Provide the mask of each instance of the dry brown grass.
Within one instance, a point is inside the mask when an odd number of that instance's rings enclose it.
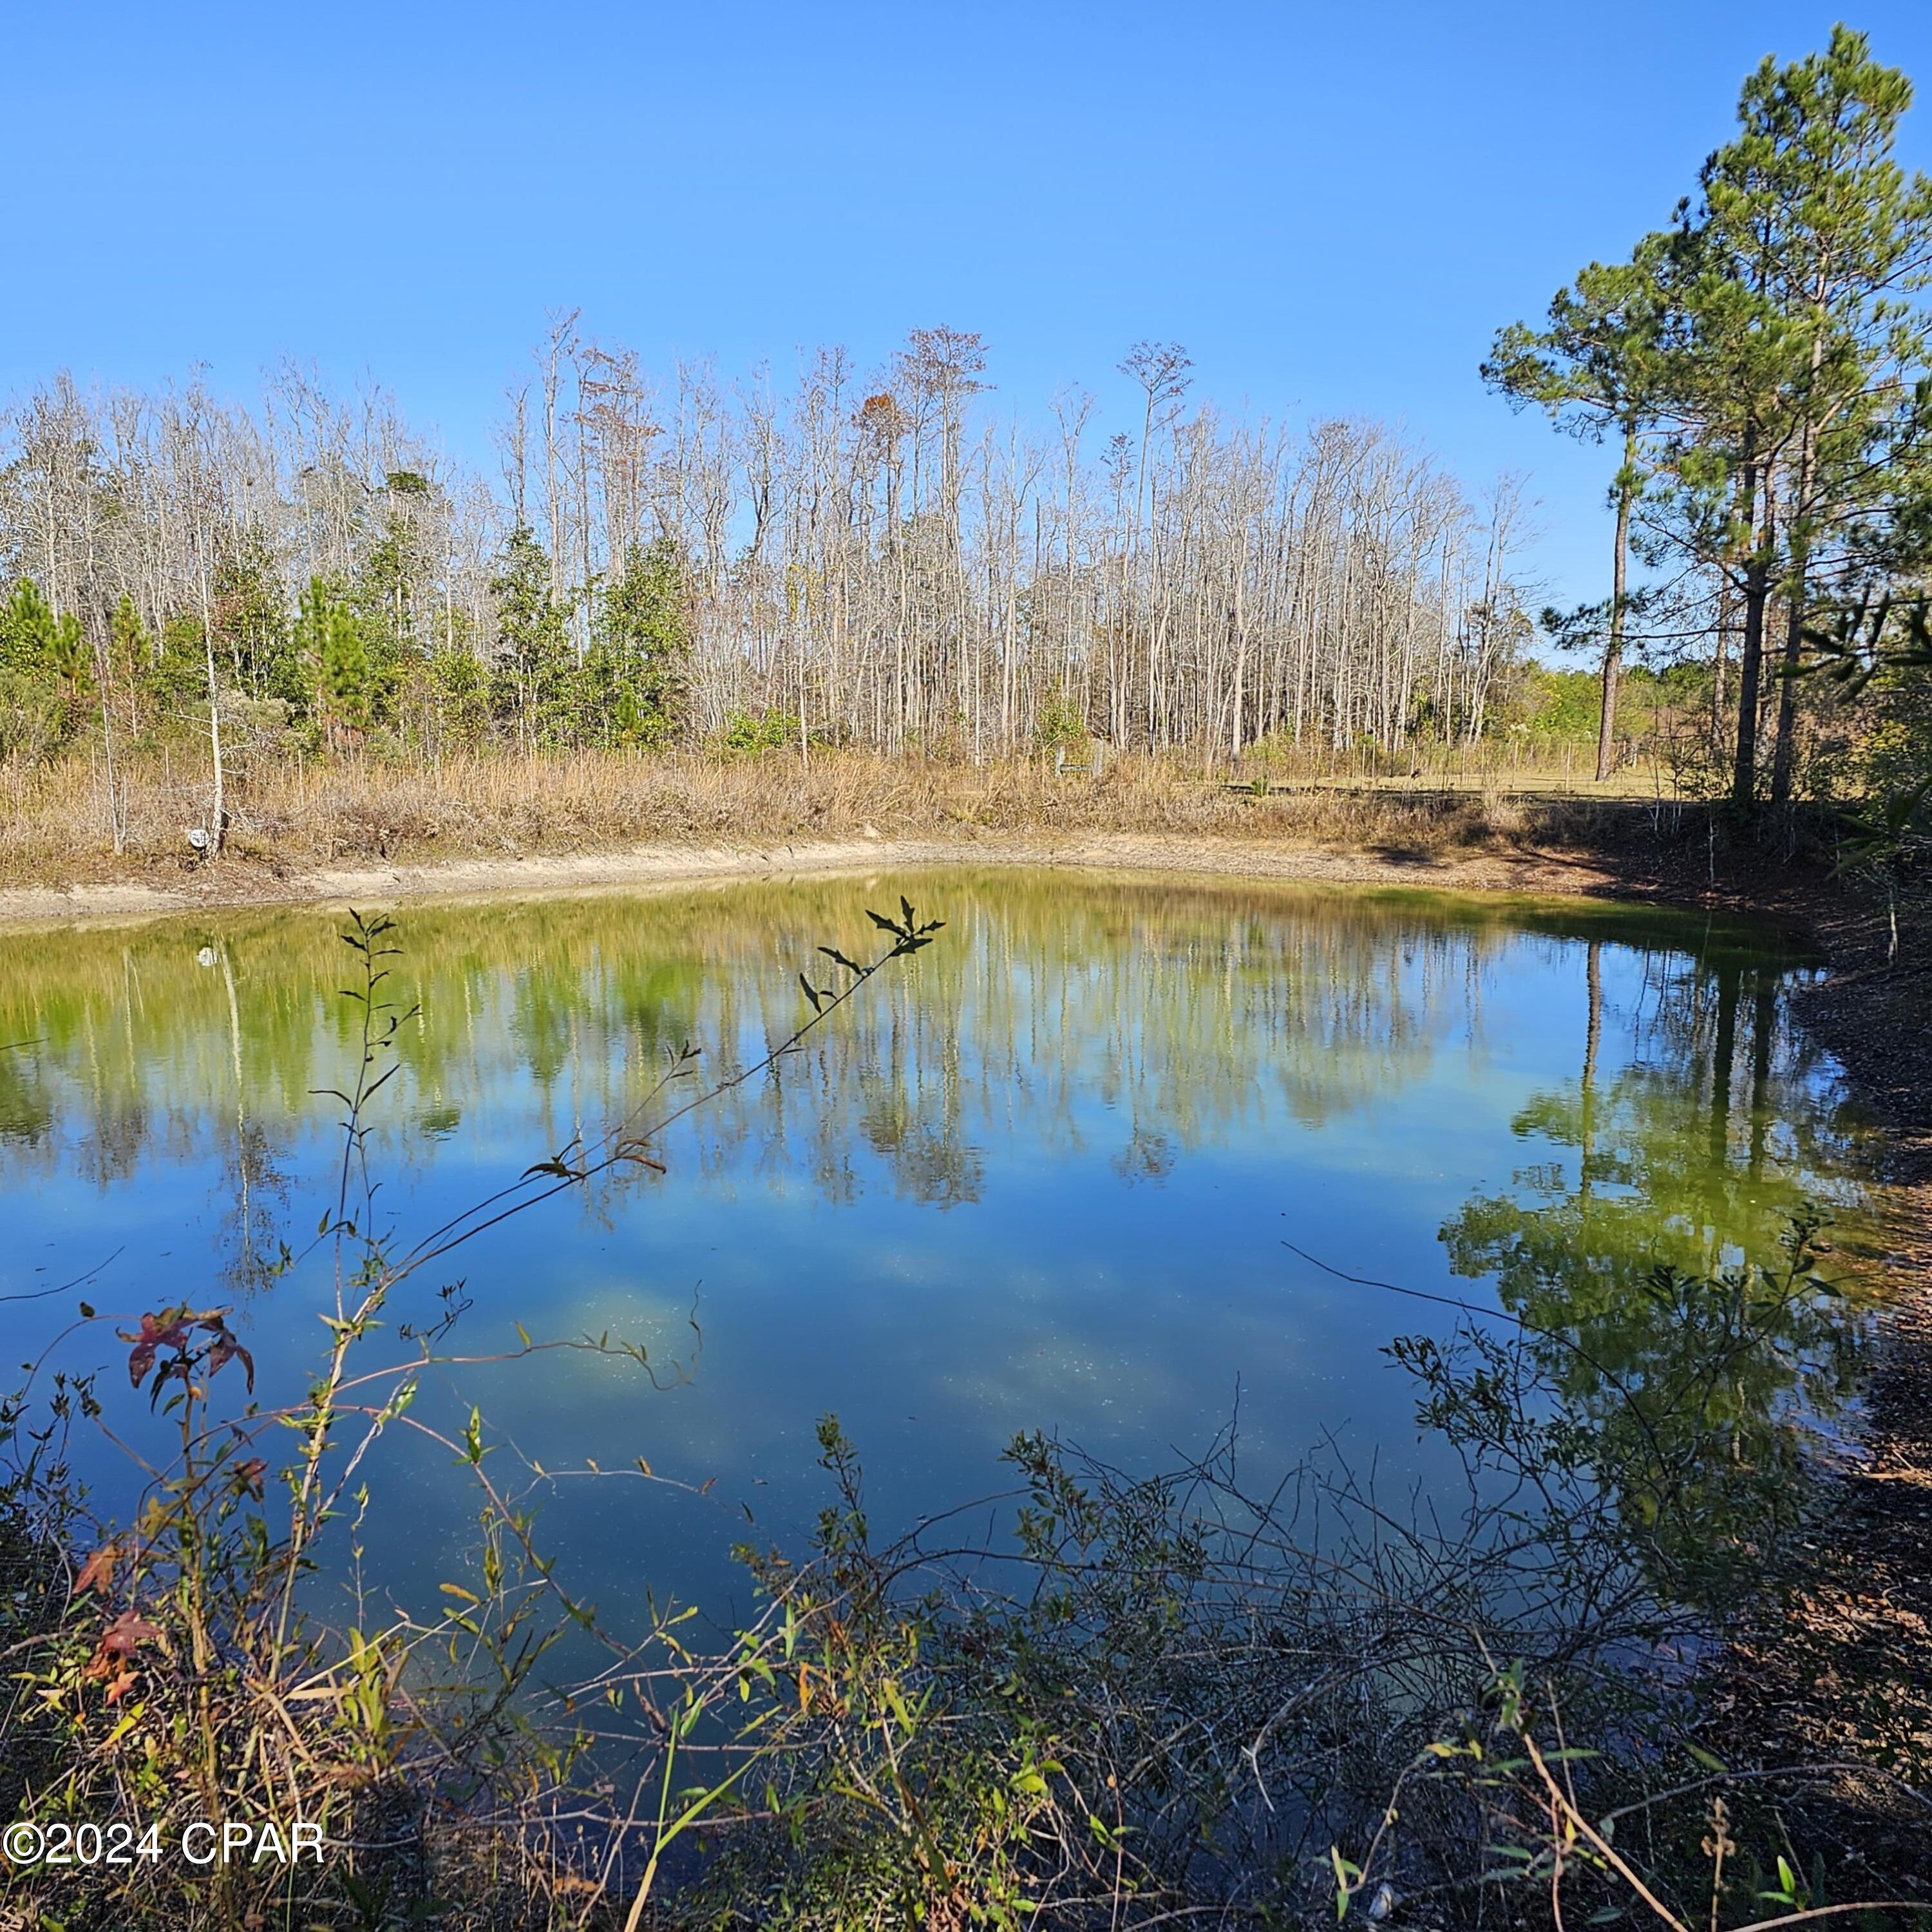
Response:
[[[788,752],[726,759],[686,752],[646,756],[589,752],[547,756],[500,753],[431,764],[256,760],[230,776],[230,856],[274,874],[319,867],[628,850],[643,844],[712,846],[853,838],[1045,837],[1121,832],[1196,835],[1420,855],[1506,846],[1549,836],[1548,813],[1510,794],[1520,778],[1466,780],[1461,788],[1307,782],[1258,796],[1217,772],[1162,758],[1121,758],[1098,774],[1056,774],[1044,760],[1020,760],[976,766],[917,758],[815,751],[807,762]],[[0,767],[0,884],[67,884],[122,880],[163,884],[197,865],[185,833],[206,818],[209,790],[205,773],[154,763],[122,774],[121,850],[116,850],[106,777],[98,764],[78,760],[56,766]]]

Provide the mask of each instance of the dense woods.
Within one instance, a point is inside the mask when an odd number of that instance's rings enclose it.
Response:
[[[1932,185],[1891,157],[1910,84],[1842,28],[1826,52],[1748,80],[1734,139],[1713,154],[1670,224],[1560,291],[1544,324],[1502,329],[1482,373],[1494,388],[1612,456],[1613,551],[1603,600],[1530,620],[1525,483],[1507,476],[1475,494],[1419,446],[1362,420],[1285,424],[1228,416],[1198,396],[1182,347],[1142,341],[1120,362],[1134,406],[1118,425],[1082,390],[1018,413],[994,389],[988,344],[952,327],[916,328],[882,369],[824,349],[782,383],[765,369],[734,381],[701,361],[654,373],[571,314],[557,315],[500,414],[493,474],[452,460],[378,388],[339,397],[290,364],[245,404],[195,377],[152,393],[87,388],[59,374],[7,410],[0,452],[0,756],[20,766],[84,753],[116,794],[116,760],[199,767],[213,843],[227,823],[224,786],[260,755],[399,757],[694,744],[730,752],[827,745],[983,761],[1081,743],[1233,761],[1256,748],[1396,762],[1524,734],[1597,740],[1600,778],[1642,744],[1678,789],[1756,802],[1887,792],[1910,817],[1932,766],[1924,586],[1932,548],[1932,392],[1922,290],[1932,262]],[[1550,658],[1552,645],[1580,650],[1598,668],[1587,700]]]
[[[219,841],[230,752],[406,754],[695,742],[731,751],[840,745],[984,761],[1100,736],[1116,748],[1235,760],[1257,745],[1396,759],[1526,729],[1598,739],[1598,776],[1610,776],[1635,737],[1617,707],[1630,668],[1650,668],[1649,722],[1668,697],[1676,782],[1747,805],[1914,785],[1927,764],[1924,580],[1932,550],[1932,362],[1920,296],[1932,263],[1932,185],[1892,158],[1910,84],[1842,28],[1825,52],[1749,78],[1733,139],[1713,153],[1670,224],[1559,291],[1544,323],[1502,329],[1482,373],[1493,387],[1614,458],[1608,596],[1544,617],[1545,643],[1581,650],[1599,668],[1588,717],[1532,651],[1524,482],[1507,476],[1475,494],[1424,449],[1369,422],[1250,422],[1202,399],[1178,344],[1141,342],[1119,364],[1134,406],[1118,424],[1079,389],[1017,413],[994,388],[988,344],[960,328],[915,328],[882,369],[823,349],[786,381],[688,362],[662,372],[560,314],[500,412],[494,474],[454,463],[378,388],[340,398],[291,364],[246,404],[193,378],[152,394],[87,389],[58,375],[7,411],[0,490],[0,754],[30,763],[84,746],[111,771],[116,757],[191,742],[214,780],[208,820]]]
[[[1123,747],[1190,746],[1233,753],[1270,731],[1340,745],[1480,736],[1497,680],[1528,629],[1511,576],[1523,521],[1519,489],[1506,482],[1477,502],[1430,458],[1372,424],[1325,422],[1300,433],[1230,419],[1192,398],[1184,352],[1144,344],[1125,360],[1143,400],[1132,430],[1103,437],[1090,396],[1057,397],[1044,428],[995,413],[981,339],[948,328],[915,330],[889,368],[862,378],[840,350],[811,357],[789,392],[687,364],[656,379],[562,317],[500,428],[502,475],[488,480],[446,461],[380,392],[340,403],[286,369],[251,407],[218,400],[198,381],[154,395],[89,393],[58,378],[10,413],[0,548],[14,578],[2,732],[14,752],[40,753],[90,732],[106,747],[227,706],[238,729],[289,727],[317,747],[396,738],[432,751],[499,736],[520,744],[648,744],[676,736],[925,749],[981,758],[1094,730]]]

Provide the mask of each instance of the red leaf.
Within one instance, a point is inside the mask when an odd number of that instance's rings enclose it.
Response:
[[[206,1359],[210,1376],[219,1372],[230,1360],[238,1359],[244,1366],[249,1393],[254,1392],[254,1372],[251,1354],[221,1324],[204,1323],[202,1327],[212,1329],[215,1336]]]
[[[101,1652],[123,1658],[130,1657],[141,1643],[160,1641],[163,1634],[159,1628],[131,1609],[122,1612],[103,1633],[99,1642]]]
[[[130,1661],[141,1644],[161,1641],[164,1634],[159,1628],[131,1610],[124,1611],[102,1631],[94,1652],[82,1674],[91,1681],[110,1681],[110,1702],[124,1693],[135,1679]]]
[[[76,1594],[97,1588],[104,1594],[111,1586],[113,1571],[121,1555],[117,1545],[111,1541],[103,1544],[88,1558],[80,1574],[76,1586]]]
[[[140,1388],[154,1363],[158,1349],[164,1347],[184,1348],[189,1339],[185,1310],[171,1310],[158,1316],[151,1312],[143,1312],[138,1335],[118,1330],[122,1340],[134,1344],[128,1360],[130,1380],[134,1387]]]

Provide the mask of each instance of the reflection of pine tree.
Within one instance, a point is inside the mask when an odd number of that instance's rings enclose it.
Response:
[[[1821,1163],[1815,1127],[1792,1126],[1783,1158],[1772,1159],[1768,1133],[1774,1118],[1801,1119],[1812,1111],[1772,1084],[1777,1015],[1774,981],[1760,973],[1751,981],[1750,1092],[1738,1095],[1742,969],[1732,964],[1688,976],[1657,1010],[1676,1037],[1664,1066],[1630,1066],[1605,1085],[1596,1069],[1601,1006],[1592,1000],[1581,1078],[1573,1085],[1534,1097],[1512,1123],[1518,1138],[1570,1156],[1530,1163],[1518,1172],[1512,1192],[1474,1199],[1442,1232],[1456,1273],[1495,1277],[1505,1306],[1541,1326],[1570,1330],[1602,1322],[1613,1360],[1616,1328],[1633,1287],[1659,1263],[1706,1274],[1739,1258],[1762,1260],[1775,1254],[1782,1232],[1810,1203],[1802,1173]],[[1702,1105],[1686,1106],[1687,1076],[1704,1096]]]
[[[1593,964],[1582,1076],[1574,1085],[1535,1097],[1512,1124],[1519,1138],[1558,1155],[1519,1168],[1511,1191],[1474,1198],[1441,1232],[1457,1274],[1493,1279],[1502,1305],[1532,1331],[1532,1347],[1573,1417],[1595,1431],[1629,1508],[1664,1536],[1659,1489],[1668,1474],[1677,1510],[1670,1561],[1682,1568],[1719,1562],[1733,1544],[1784,1521],[1804,1493],[1796,1405],[1828,1414],[1846,1394],[1856,1333],[1825,1294],[1784,1282],[1780,1261],[1789,1230],[1813,1209],[1797,1155],[1818,1151],[1802,1132],[1774,1158],[1768,1130],[1774,1118],[1802,1118],[1802,1102],[1774,1086],[1775,982],[1754,973],[1749,1016],[1740,1015],[1744,975],[1734,963],[1694,974],[1670,1004],[1680,1048],[1668,1071],[1637,1065],[1602,1084],[1596,1068],[1601,1026],[1600,983]],[[1740,1103],[1737,1049],[1741,1017],[1750,1031],[1749,1090]],[[1676,1462],[1710,1465],[1690,1484]]]
[[[56,1116],[56,1099],[42,1074],[36,1058],[22,1048],[0,1052],[0,1144],[38,1147],[50,1142]]]
[[[754,1144],[770,1168],[849,1196],[877,1176],[865,1150],[869,1131],[909,1196],[964,1198],[980,1186],[980,1152],[1017,1137],[1146,1174],[1234,1137],[1279,1143],[1386,1103],[1486,1025],[1482,1006],[1493,962],[1528,945],[1514,914],[1449,902],[1438,908],[1280,897],[1261,910],[1252,892],[1006,876],[976,881],[957,876],[905,884],[940,913],[976,900],[998,910],[922,957],[908,990],[854,1012],[815,1063],[728,1098],[706,1116],[703,1159],[728,1165]],[[697,1041],[714,1069],[742,1064],[796,1022],[796,987],[782,967],[864,930],[862,885],[744,882],[730,892],[412,910],[405,924],[399,995],[422,1010],[402,1049],[395,1120],[457,1102],[476,1120],[536,1085],[590,1115],[622,1113],[662,1075],[664,1049]],[[69,934],[58,946],[26,934],[0,955],[0,1040],[33,1038],[56,1112],[82,1132],[110,1115],[192,1121],[228,1084],[227,1024],[194,957],[160,932]],[[272,1130],[314,1114],[313,1090],[336,1084],[344,1043],[334,922],[326,915],[276,914],[232,922],[251,1113]],[[1660,1138],[1675,1112],[1684,1142],[1708,1150],[1708,1106],[1695,1081],[1710,1066],[1714,990],[1698,1000],[1658,969],[1660,989],[1643,1011],[1682,1010],[1682,1039],[1659,1038],[1652,1073],[1625,1073],[1597,1100],[1605,1165],[1591,1167],[1595,1191],[1611,1202],[1610,1162],[1663,1163]],[[1780,1048],[1766,1171],[1834,1167],[1828,1118]],[[1583,910],[1553,929],[1658,940],[1639,916]],[[1536,1150],[1556,1200],[1574,1157],[1555,1142]],[[1647,1108],[1656,1124],[1633,1155],[1617,1144]],[[1768,1240],[1792,1182],[1756,1220]],[[924,1125],[916,1135],[882,1105],[890,1094]],[[1754,1050],[1742,1028],[1741,1082]]]

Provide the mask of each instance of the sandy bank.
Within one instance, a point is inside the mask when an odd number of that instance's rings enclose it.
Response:
[[[1346,884],[1403,885],[1453,890],[1570,894],[1617,890],[1611,871],[1544,854],[1337,850],[1267,841],[1143,832],[1028,838],[1011,836],[914,840],[879,838],[735,846],[644,845],[619,850],[462,859],[422,864],[278,872],[241,862],[209,866],[172,886],[98,882],[0,890],[0,922],[44,924],[104,916],[158,916],[227,906],[391,903],[415,899],[623,888],[736,877],[813,875],[946,864],[1048,866],[1206,874]]]

